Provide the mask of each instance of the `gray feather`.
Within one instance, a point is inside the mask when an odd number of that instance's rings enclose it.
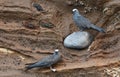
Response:
[[[26,69],[27,70],[38,67],[42,68],[47,67],[49,67],[58,62],[61,58],[61,56],[58,51],[55,51],[53,54],[53,55],[48,56],[37,62],[33,63],[32,64],[27,66]]]
[[[73,19],[75,23],[80,29],[82,31],[86,29],[92,29],[96,30],[100,32],[105,32],[105,30],[104,29],[94,25],[95,24],[93,24],[86,18],[81,15],[77,9],[73,9]]]

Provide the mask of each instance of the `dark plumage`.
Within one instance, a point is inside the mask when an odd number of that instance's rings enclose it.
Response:
[[[105,30],[104,29],[97,26],[93,24],[86,18],[81,15],[77,9],[74,9],[72,10],[73,14],[73,19],[75,23],[80,29],[82,31],[86,29],[93,29],[98,31],[101,32],[105,33]]]
[[[49,68],[53,71],[56,71],[56,69],[54,69],[53,70],[52,65],[56,63],[61,59],[61,55],[59,54],[59,50],[57,48],[54,53],[53,54],[53,55],[48,56],[37,62],[28,64],[27,63],[28,67],[27,65],[26,70],[31,70],[29,69],[40,67],[38,68],[51,67]]]
[[[22,24],[24,27],[31,29],[38,29],[40,27],[33,24],[32,23],[27,21],[23,21]]]
[[[39,11],[43,11],[43,10],[42,6],[36,3],[34,3],[33,6],[34,7]]]

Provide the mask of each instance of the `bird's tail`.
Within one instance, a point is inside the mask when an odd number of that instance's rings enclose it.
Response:
[[[31,65],[36,63],[27,63],[24,65]]]
[[[27,71],[35,67],[33,65],[29,65],[25,67],[25,71]]]
[[[91,25],[93,29],[94,29],[100,32],[105,33],[105,30],[103,28],[93,25]]]

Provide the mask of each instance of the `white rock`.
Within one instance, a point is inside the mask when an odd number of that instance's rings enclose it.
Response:
[[[64,41],[64,46],[70,48],[78,49],[82,49],[88,47],[91,43],[93,40],[93,38],[91,34],[87,32],[83,31],[77,31],[79,32],[74,32],[66,37]]]

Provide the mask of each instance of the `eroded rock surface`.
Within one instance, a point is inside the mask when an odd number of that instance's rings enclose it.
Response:
[[[0,0],[0,9],[1,13],[0,11],[0,16],[11,18],[17,18],[15,17],[24,18],[29,18],[32,13],[31,4],[32,1],[30,0],[20,0],[22,1],[11,0],[7,1],[9,0]]]
[[[90,21],[98,26],[103,27],[108,32],[105,34],[98,33],[95,31],[90,31],[95,38],[95,40],[90,47],[89,51],[86,50],[88,49],[80,50],[76,50],[68,49],[63,46],[63,39],[72,32],[79,31],[73,22],[72,18],[72,14],[71,12],[74,7],[73,5],[69,6],[65,3],[67,2],[63,0],[31,0],[0,0],[0,47],[4,49],[0,51],[8,50],[16,52],[18,53],[14,53],[10,54],[7,52],[5,53],[1,52],[0,55],[1,59],[0,60],[0,76],[3,77],[22,77],[20,76],[29,77],[36,77],[41,76],[45,77],[47,76],[56,77],[60,76],[61,77],[72,77],[76,76],[77,77],[81,76],[88,77],[107,77],[104,73],[104,66],[108,67],[109,66],[113,67],[115,66],[117,67],[120,63],[119,64],[120,59],[119,44],[120,46],[119,39],[120,35],[119,28],[119,16],[120,12],[118,9],[113,13],[109,16],[104,13],[103,14],[104,6],[108,3],[113,1],[115,0],[104,0],[106,1],[100,0],[87,0],[82,2],[86,5],[81,7],[77,7],[85,17],[87,17]],[[31,71],[27,73],[23,71],[25,66],[25,63],[28,63],[36,61],[40,59],[49,54],[53,53],[53,50],[57,48],[60,49],[60,53],[62,54],[62,61],[55,66],[54,66],[58,71],[58,73],[54,73],[54,74],[49,71],[48,68],[44,69],[40,69]],[[32,4],[34,1],[40,4],[45,10],[45,12],[38,12],[34,7],[33,9]],[[34,29],[27,28],[22,24],[24,21],[29,23],[29,22],[34,25],[38,27]],[[42,27],[40,22],[52,23],[55,26],[51,28]],[[72,70],[72,73],[66,72],[63,73],[63,71],[69,71]],[[48,72],[50,73],[46,75],[41,73],[43,73],[44,72]],[[92,10],[89,9],[94,6],[98,8],[92,8]],[[75,69],[74,73],[73,74],[73,69]],[[114,5],[118,6],[118,3]],[[79,0],[75,0],[73,1],[77,1]],[[107,12],[107,10],[104,11]]]

